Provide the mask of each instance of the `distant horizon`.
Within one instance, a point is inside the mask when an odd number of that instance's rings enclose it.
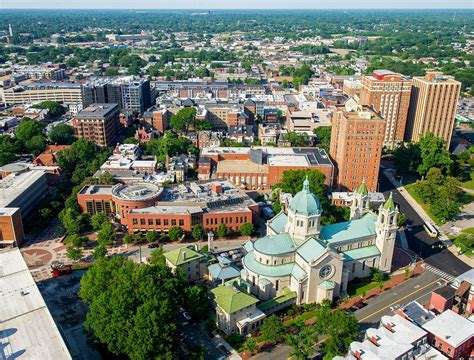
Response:
[[[68,1],[62,0],[0,0],[0,9],[9,10],[175,10],[196,10],[200,11],[211,10],[251,10],[255,11],[262,10],[473,10],[472,0],[452,0],[447,8],[445,0],[398,0],[395,8],[393,1],[367,0],[359,0],[358,6],[354,6],[354,1],[342,0],[336,3],[338,5],[329,7],[325,4],[312,0],[294,0],[289,7],[288,2],[281,0],[275,0],[271,2],[267,0],[240,0],[237,7],[235,2],[212,0],[201,1],[191,0],[181,0],[178,7],[165,6],[167,2],[152,0],[141,0],[136,2],[138,6],[131,6],[130,1],[118,0],[103,0],[99,3],[95,0],[72,0]]]
[[[5,10],[54,10],[58,11],[65,10],[110,10],[114,11],[127,10],[141,11],[160,10],[185,11],[212,11],[217,10],[221,11],[244,10],[252,11],[265,10],[338,10],[342,11],[347,10],[465,10],[474,11],[474,8],[468,7],[404,7],[353,7],[355,8],[347,7],[322,8],[314,7],[293,7],[289,8],[281,7],[271,7],[251,8],[247,7],[225,8],[163,8],[148,8],[104,7],[66,7],[62,8],[48,7],[6,7],[2,6],[0,9]]]

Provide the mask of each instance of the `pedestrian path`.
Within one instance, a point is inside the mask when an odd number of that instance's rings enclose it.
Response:
[[[425,264],[425,269],[439,276],[447,281],[451,283],[455,281],[456,278],[454,276],[450,275],[439,269],[426,263]]]

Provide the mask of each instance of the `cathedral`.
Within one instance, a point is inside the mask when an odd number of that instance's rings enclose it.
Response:
[[[344,296],[347,290],[348,282],[354,279],[369,276],[373,267],[385,273],[390,272],[397,229],[397,221],[398,209],[391,195],[385,203],[381,205],[377,214],[369,210],[369,196],[365,181],[357,189],[352,203],[349,221],[322,226],[321,221],[322,207],[317,196],[311,192],[308,178],[303,183],[303,189],[295,195],[291,201],[287,213],[281,212],[272,219],[267,222],[267,235],[253,242],[249,241],[244,246],[246,251],[240,276],[241,280],[247,284],[250,292],[263,302],[283,297],[287,294],[292,294],[293,302],[298,305],[318,302]]]

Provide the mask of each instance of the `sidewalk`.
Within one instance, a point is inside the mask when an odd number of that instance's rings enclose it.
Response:
[[[413,198],[405,189],[403,186],[398,186],[401,184],[395,178],[392,172],[387,170],[382,171],[396,188],[399,192],[422,219],[424,222],[433,223],[432,219],[430,217],[418,203]],[[474,268],[474,259],[467,256],[463,254],[458,254],[457,248],[449,239],[446,235],[442,234],[439,237],[439,238],[451,253],[457,257],[462,261],[468,265]]]

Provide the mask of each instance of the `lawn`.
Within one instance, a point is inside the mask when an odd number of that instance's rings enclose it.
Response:
[[[435,216],[433,214],[428,204],[424,203],[416,192],[415,189],[416,183],[411,183],[413,184],[405,185],[405,187],[404,187],[406,190],[415,200],[425,211],[429,216],[437,225],[441,225],[443,222]]]
[[[464,233],[474,235],[474,227],[470,227],[472,228],[468,228],[461,231]]]
[[[370,290],[377,287],[382,283],[379,282],[375,282],[371,281],[371,276],[359,279],[349,282],[347,289],[347,292],[349,296],[359,295],[363,295],[365,294]],[[384,275],[383,282],[387,281],[390,279],[388,275]]]
[[[470,177],[471,179],[461,183],[461,186],[464,188],[471,189],[469,190],[474,190],[474,172],[473,170],[470,174]]]
[[[459,248],[463,254],[469,257],[474,257],[474,227],[471,228],[463,229],[462,233],[456,236],[450,236],[450,240],[455,244],[455,246]]]

